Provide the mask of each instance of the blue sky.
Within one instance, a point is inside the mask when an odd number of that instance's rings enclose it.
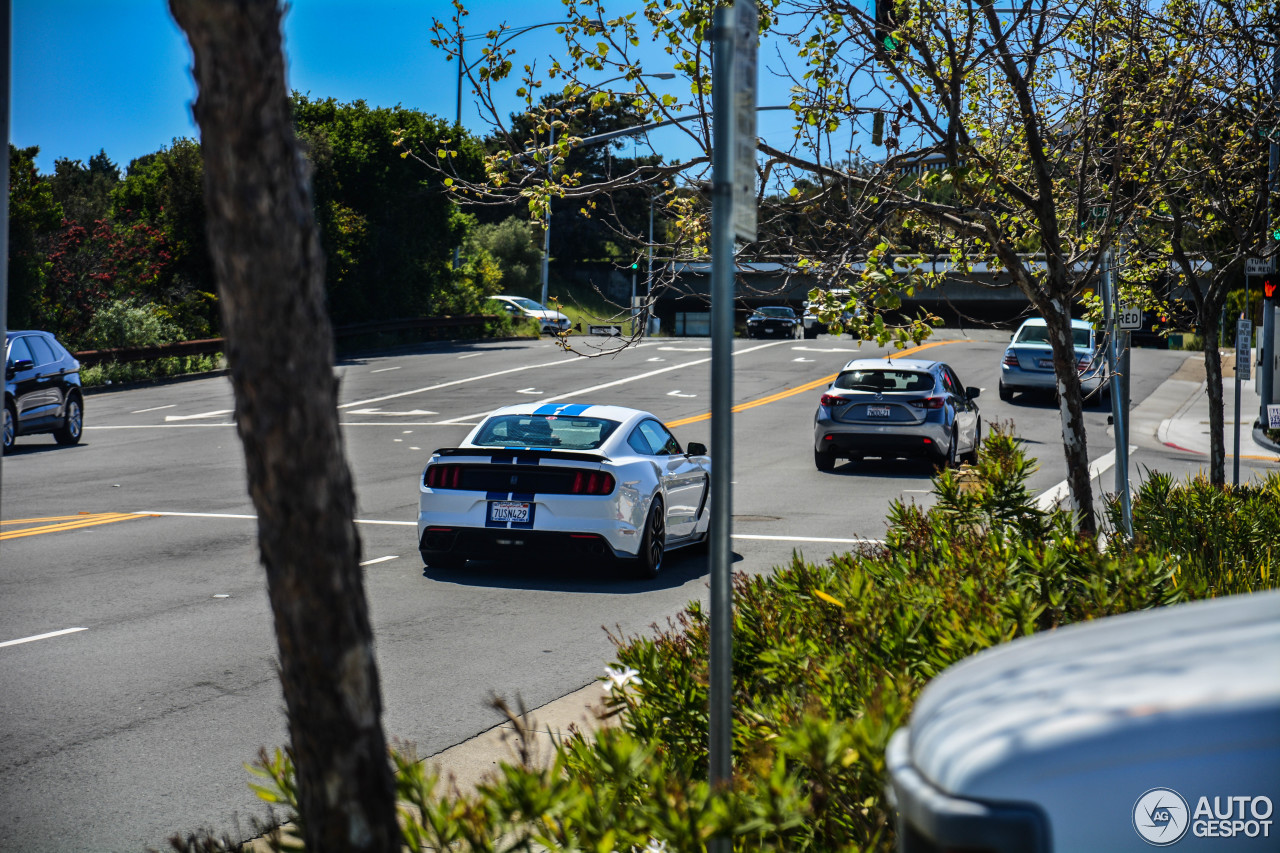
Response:
[[[18,147],[39,146],[38,167],[47,174],[58,157],[86,161],[101,149],[124,170],[132,159],[167,146],[177,137],[199,138],[189,109],[196,92],[190,74],[191,53],[164,0],[12,0],[13,88],[10,141]],[[429,44],[432,16],[447,20],[452,12],[449,0],[295,0],[284,18],[289,87],[315,98],[337,98],[341,103],[362,99],[374,107],[403,106],[452,119],[455,110],[456,66]],[[472,0],[465,30],[474,34],[503,22],[515,27],[561,19],[564,10],[559,0]],[[538,59],[541,67],[558,44],[552,26],[519,36],[520,59]],[[777,139],[791,123],[789,113],[761,113],[760,135]],[[759,103],[784,103],[787,92],[762,73]],[[463,122],[472,132],[483,133],[486,129],[464,89]],[[690,154],[668,149],[655,136],[653,144],[670,159]],[[669,71],[668,65],[654,65],[649,71]],[[762,48],[762,66],[770,56]]]

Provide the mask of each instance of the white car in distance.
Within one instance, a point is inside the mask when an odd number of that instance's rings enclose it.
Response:
[[[517,320],[531,319],[538,321],[542,333],[558,334],[568,332],[571,326],[571,321],[565,314],[547,308],[540,303],[527,297],[502,295],[490,298],[501,305],[503,310]]]

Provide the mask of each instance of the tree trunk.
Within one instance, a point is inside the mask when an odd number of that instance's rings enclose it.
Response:
[[[1065,460],[1068,476],[1070,509],[1077,516],[1077,527],[1080,532],[1093,535],[1098,531],[1094,511],[1086,431],[1083,416],[1083,403],[1072,333],[1070,315],[1062,311],[1041,310],[1048,327],[1053,354]]]
[[[250,493],[259,516],[259,540],[279,646],[281,676],[296,772],[303,832],[308,851],[400,851],[393,782],[381,721],[381,697],[359,559],[360,545],[353,521],[354,495],[337,417],[331,329],[324,302],[324,273],[306,168],[292,128],[280,31],[281,11],[274,0],[170,0],[171,11],[192,44],[198,98],[193,109],[202,134],[209,241],[219,287],[238,429],[244,447]]]
[[[1225,485],[1224,394],[1222,364],[1218,343],[1220,334],[1219,316],[1215,307],[1206,302],[1206,310],[1202,311],[1200,319],[1209,408],[1210,442],[1210,482],[1215,485]]]

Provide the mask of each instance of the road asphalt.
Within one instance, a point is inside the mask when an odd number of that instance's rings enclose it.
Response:
[[[1130,411],[1130,441],[1155,443],[1208,458],[1210,441],[1206,411],[1207,387],[1203,357],[1198,353],[1189,353],[1186,361],[1171,379]],[[477,784],[498,770],[503,763],[517,762],[516,727],[509,720],[423,760],[437,770],[443,784],[455,786],[462,793],[473,792]],[[602,681],[595,681],[527,713],[526,725],[536,746],[533,754],[549,761],[554,754],[555,743],[573,730],[588,732],[613,722],[601,719],[607,682],[603,680],[606,662],[601,662]],[[1251,428],[1259,410],[1260,399],[1251,380],[1241,383],[1241,423],[1240,456],[1244,459],[1280,462],[1280,448]],[[1224,350],[1224,404],[1226,419],[1228,468],[1232,457],[1233,416],[1235,393],[1233,351]],[[246,843],[244,850],[254,853],[266,853],[270,850],[263,839]]]

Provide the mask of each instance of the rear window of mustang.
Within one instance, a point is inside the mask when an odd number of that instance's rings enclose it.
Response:
[[[890,369],[847,370],[838,376],[834,384],[835,388],[845,390],[885,392],[926,392],[932,390],[935,384],[933,376],[927,372]]]
[[[599,418],[530,415],[503,415],[492,417],[484,423],[473,441],[475,445],[491,447],[550,447],[573,450],[590,450],[598,448],[619,426],[618,422]]]

